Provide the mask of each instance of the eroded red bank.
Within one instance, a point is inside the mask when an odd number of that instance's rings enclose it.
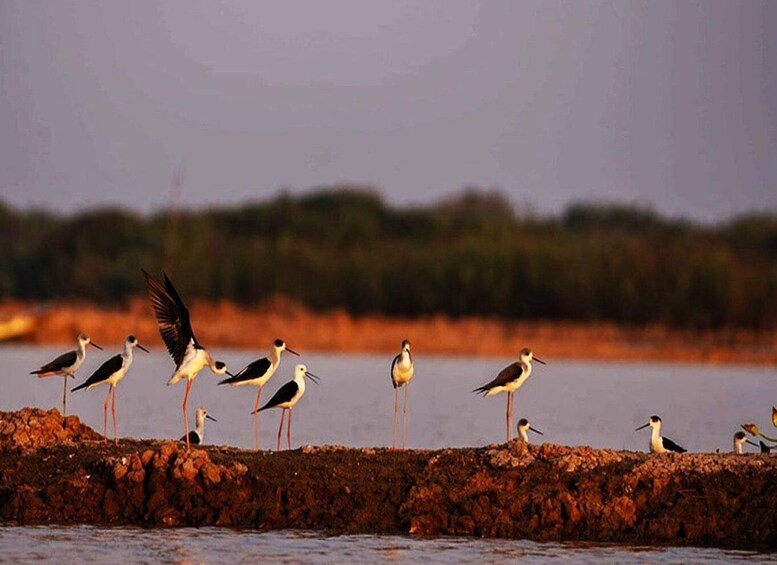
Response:
[[[0,515],[5,523],[36,523],[165,526],[197,526],[214,525],[264,529],[300,528],[339,533],[398,533],[646,543],[693,544],[744,547],[777,546],[777,458],[766,455],[741,456],[708,454],[660,455],[550,445],[530,446],[516,443],[478,448],[396,452],[384,449],[352,449],[333,446],[313,447],[278,453],[208,447],[187,452],[178,443],[124,439],[118,447],[107,443],[75,417],[62,418],[57,411],[26,410],[0,413]]]

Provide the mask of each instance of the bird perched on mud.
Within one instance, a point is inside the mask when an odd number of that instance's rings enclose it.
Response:
[[[60,355],[52,361],[42,366],[38,369],[29,373],[36,375],[40,378],[52,376],[62,376],[64,381],[62,405],[63,411],[63,416],[67,416],[67,377],[75,378],[75,373],[84,362],[86,355],[86,348],[89,344],[100,350],[104,349],[90,340],[90,337],[84,333],[80,333],[77,338],[77,348]]]
[[[743,454],[743,447],[745,443],[756,447],[760,447],[753,442],[747,439],[745,432],[741,431],[737,431],[733,437],[733,452],[739,454]]]
[[[651,440],[649,445],[651,453],[659,453],[672,452],[683,453],[688,451],[670,439],[660,435],[662,421],[659,416],[653,415],[646,424],[635,429],[636,432],[649,426],[652,428]]]
[[[149,275],[146,271],[142,270],[148,290],[148,296],[156,317],[160,333],[169,353],[175,362],[175,370],[167,383],[168,387],[186,378],[186,389],[182,406],[185,425],[186,448],[190,448],[187,404],[193,381],[201,370],[207,366],[214,373],[220,375],[226,374],[233,376],[227,370],[226,364],[220,361],[215,361],[211,355],[197,340],[192,329],[189,312],[169,278],[164,274],[164,286]]]
[[[500,371],[496,378],[484,385],[473,390],[473,392],[482,393],[487,397],[495,395],[503,392],[507,393],[506,425],[507,431],[507,441],[512,440],[512,432],[513,410],[514,406],[513,393],[524,384],[531,374],[532,370],[532,360],[544,365],[545,362],[534,356],[533,352],[528,348],[523,348],[519,354],[519,360]]]
[[[544,435],[543,433],[536,429],[531,426],[529,421],[525,418],[521,418],[518,422],[517,426],[517,430],[520,438],[525,443],[529,444],[528,432],[531,431],[540,435]]]
[[[82,384],[72,389],[72,393],[82,389],[89,389],[102,384],[108,384],[109,386],[104,406],[104,437],[107,441],[107,412],[109,400],[112,396],[112,411],[115,443],[118,444],[118,437],[115,407],[115,394],[116,386],[125,376],[133,361],[133,350],[136,346],[143,351],[148,352],[138,341],[135,336],[131,335],[125,339],[123,352],[112,357],[106,361]]]
[[[264,410],[277,407],[282,409],[281,413],[281,417],[277,440],[277,450],[280,450],[280,446],[282,430],[285,412],[288,410],[289,415],[288,419],[287,436],[288,448],[291,449],[291,412],[293,408],[305,393],[305,378],[309,378],[312,382],[317,383],[320,378],[307,371],[306,365],[298,364],[295,368],[293,380],[286,383],[280,388],[264,406],[254,412],[260,412]]]
[[[414,365],[410,349],[410,342],[406,339],[402,341],[400,353],[392,359],[390,375],[393,387],[395,391],[393,430],[392,448],[396,449],[396,438],[398,414],[398,400],[399,388],[404,386],[405,390],[403,406],[402,427],[402,449],[405,449],[406,441],[406,420],[409,384],[414,374]]]
[[[208,414],[205,408],[200,407],[196,409],[195,418],[195,429],[189,432],[188,439],[189,444],[194,444],[198,445],[204,443],[204,437],[205,419],[208,419],[217,423],[217,420]],[[182,436],[179,441],[186,441],[186,436]]]
[[[254,423],[255,449],[259,450],[260,444],[260,439],[258,425],[258,409],[263,386],[268,382],[275,372],[279,365],[282,352],[287,351],[292,354],[298,356],[297,352],[288,347],[284,341],[280,339],[276,339],[273,343],[269,356],[254,361],[249,364],[239,372],[230,377],[219,382],[218,385],[228,384],[234,386],[252,385],[257,387],[257,394],[254,409]]]

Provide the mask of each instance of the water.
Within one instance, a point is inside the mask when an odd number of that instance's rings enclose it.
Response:
[[[653,413],[663,417],[665,434],[692,451],[731,450],[731,437],[742,423],[754,422],[768,434],[776,370],[762,367],[572,362],[547,359],[548,366],[535,365],[532,377],[516,395],[516,418],[525,416],[546,435],[537,439],[562,444],[646,451],[650,430],[633,431]],[[764,561],[773,557],[768,553],[692,548],[651,548],[581,544],[535,543],[522,540],[482,540],[466,538],[422,538],[379,536],[330,536],[301,532],[240,532],[223,529],[190,529],[162,530],[40,527],[34,528],[0,528],[0,561],[56,560],[166,562],[253,561],[275,559],[289,562],[378,561],[406,562],[489,561],[514,560],[576,562],[647,562]],[[311,384],[293,414],[293,446],[332,443],[353,446],[390,446],[394,394],[389,381],[390,355],[338,355],[315,353],[300,358],[322,380],[318,386]],[[409,390],[408,446],[418,448],[485,445],[504,441],[504,395],[484,399],[470,391],[489,380],[512,359],[438,357],[415,354],[416,374]],[[173,368],[170,359],[162,351],[136,352],[134,365],[117,390],[117,411],[120,434],[146,438],[176,438],[182,435],[181,404],[185,385],[164,386]],[[251,410],[255,399],[255,387],[216,387],[217,377],[205,370],[194,383],[189,407],[203,406],[220,421],[207,423],[206,442],[249,448],[253,445]],[[60,353],[62,348],[11,346],[0,348],[4,382],[0,410],[15,410],[25,406],[60,407],[62,378],[38,379],[26,373]],[[102,406],[107,388],[98,388],[69,395],[68,409],[97,430],[102,430]],[[297,358],[287,355],[262,396],[265,401],[290,377]],[[279,412],[263,413],[260,421],[263,447],[274,447]],[[235,371],[264,353],[221,350],[218,355]],[[92,351],[74,384],[81,382],[110,354]]]
[[[520,559],[522,563],[654,563],[673,564],[726,562],[759,563],[776,560],[773,554],[748,551],[709,549],[704,548],[634,547],[598,544],[540,543],[523,540],[488,540],[465,538],[425,538],[364,535],[328,536],[312,532],[281,531],[265,533],[213,528],[194,528],[145,530],[137,528],[100,528],[78,526],[74,527],[8,527],[0,529],[0,562],[36,562],[56,564],[65,562],[106,563],[124,562],[162,564],[167,563],[255,563],[259,562],[306,563],[417,563],[466,563],[513,562]]]

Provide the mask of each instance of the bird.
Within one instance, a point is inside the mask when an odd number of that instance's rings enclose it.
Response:
[[[777,446],[774,445],[770,446],[764,443],[763,440],[759,440],[759,444],[760,452],[763,453],[770,453],[773,448],[777,447]]]
[[[277,339],[273,342],[271,351],[269,356],[254,361],[250,363],[235,375],[223,380],[218,383],[219,385],[228,384],[233,386],[252,385],[257,386],[257,394],[254,409],[254,425],[255,447],[258,450],[260,446],[260,439],[258,425],[258,410],[262,388],[274,374],[280,363],[281,354],[284,350],[294,355],[299,356],[297,352],[287,346],[285,342],[281,339]]]
[[[196,445],[204,443],[204,433],[205,419],[208,419],[217,423],[217,420],[208,414],[205,408],[199,406],[195,413],[195,429],[188,432],[188,438],[189,444],[194,444]],[[187,437],[186,436],[182,436],[179,441],[186,441]]]
[[[532,349],[524,348],[519,353],[519,360],[506,367],[500,371],[496,378],[484,385],[473,390],[472,392],[483,393],[485,397],[492,396],[502,392],[507,392],[507,407],[506,411],[507,437],[508,442],[512,439],[513,401],[513,395],[514,391],[521,387],[529,377],[532,371],[532,360],[544,365],[547,363],[533,355]]]
[[[287,431],[287,436],[288,448],[291,449],[291,411],[296,404],[304,394],[305,390],[305,377],[309,378],[314,383],[319,382],[319,377],[307,371],[307,367],[303,364],[299,364],[295,367],[293,380],[289,381],[279,388],[269,401],[263,406],[251,413],[260,412],[274,407],[282,408],[280,424],[277,440],[277,449],[279,452],[285,411],[289,412]]]
[[[739,454],[743,454],[743,445],[746,443],[756,447],[760,447],[758,445],[751,441],[747,439],[745,432],[741,431],[737,431],[733,437],[733,452]],[[763,442],[761,442],[764,446]]]
[[[167,383],[169,387],[184,378],[187,382],[182,407],[183,411],[187,449],[190,448],[187,404],[193,381],[201,370],[206,366],[217,375],[233,375],[227,371],[227,365],[221,361],[215,361],[211,355],[197,340],[192,329],[189,312],[168,276],[164,273],[164,286],[148,274],[145,270],[141,269],[147,285],[149,299],[153,308],[160,332],[167,349],[175,363],[175,370]]]
[[[530,443],[528,437],[528,431],[532,431],[540,435],[544,435],[543,433],[536,429],[531,426],[529,422],[526,418],[521,418],[518,422],[517,426],[517,430],[521,440],[526,443]]]
[[[133,361],[133,350],[135,346],[148,353],[148,350],[140,344],[135,336],[131,335],[125,339],[123,352],[108,359],[82,384],[72,389],[72,393],[82,389],[89,389],[100,384],[108,384],[109,386],[104,406],[104,437],[107,442],[107,415],[108,403],[112,395],[112,411],[115,443],[118,444],[118,437],[115,408],[115,392],[116,386],[125,376]]]
[[[63,410],[63,416],[67,415],[67,377],[75,378],[75,373],[84,362],[86,355],[86,349],[87,345],[91,345],[99,350],[104,349],[92,341],[88,335],[84,333],[80,333],[77,337],[77,348],[60,355],[52,361],[29,373],[36,375],[40,378],[52,376],[60,376],[64,377],[63,396],[62,404]]]
[[[410,350],[410,342],[406,339],[401,342],[401,351],[392,361],[390,374],[393,387],[395,391],[393,434],[392,448],[396,450],[396,438],[398,414],[398,396],[400,387],[405,387],[402,422],[402,449],[405,449],[406,437],[406,419],[408,395],[409,383],[414,374],[414,366],[412,356]]]
[[[687,452],[687,449],[683,448],[670,439],[660,435],[662,421],[660,417],[656,415],[654,415],[649,418],[649,422],[635,429],[636,432],[649,426],[652,428],[652,433],[650,443],[649,445],[651,453],[658,453],[673,452],[682,453]]]

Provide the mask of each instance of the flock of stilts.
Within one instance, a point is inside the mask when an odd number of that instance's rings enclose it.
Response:
[[[205,419],[214,420],[203,407],[196,409],[195,430],[189,430],[188,399],[194,379],[203,368],[207,367],[215,374],[229,377],[217,383],[238,386],[252,385],[258,388],[253,409],[255,448],[260,447],[258,413],[271,408],[281,408],[281,418],[276,447],[280,450],[284,418],[288,410],[287,445],[291,449],[291,411],[305,392],[307,378],[316,384],[320,378],[309,372],[304,364],[296,365],[293,379],[280,387],[267,403],[260,407],[262,389],[277,370],[283,351],[299,356],[281,339],[274,340],[269,356],[253,361],[236,374],[229,373],[226,363],[214,359],[195,337],[187,308],[167,275],[163,274],[163,285],[143,270],[149,297],[163,341],[175,364],[175,370],[167,382],[168,386],[186,379],[186,389],[182,405],[185,433],[180,439],[189,448],[191,444],[203,443]],[[111,402],[114,440],[118,444],[115,405],[116,384],[123,379],[132,364],[134,347],[147,351],[133,335],[126,338],[122,352],[108,359],[83,383],[73,388],[73,392],[105,384],[109,385],[104,407],[104,436],[107,441],[107,410]],[[504,392],[507,396],[506,421],[507,440],[511,441],[514,401],[514,392],[524,384],[531,374],[533,361],[545,365],[529,348],[520,350],[518,361],[506,367],[491,381],[472,391],[488,397]],[[406,420],[409,383],[415,374],[409,340],[403,340],[400,353],[392,360],[390,371],[391,381],[395,391],[392,447],[396,449],[399,399],[399,388],[405,388],[402,416],[402,449],[406,442]],[[67,409],[67,378],[73,378],[85,359],[87,346],[103,349],[83,333],[78,336],[77,349],[65,353],[31,373],[39,377],[60,376],[64,377],[63,414]],[[661,417],[651,416],[648,422],[636,430],[651,427],[650,451],[656,453],[688,451],[661,434]],[[745,442],[760,448],[763,453],[772,449],[761,441],[759,446],[748,439],[743,431],[734,435],[733,452],[742,453]],[[521,418],[516,427],[521,440],[529,444],[528,431],[544,435],[531,426],[527,419]],[[753,424],[752,428],[752,435],[761,435]]]

